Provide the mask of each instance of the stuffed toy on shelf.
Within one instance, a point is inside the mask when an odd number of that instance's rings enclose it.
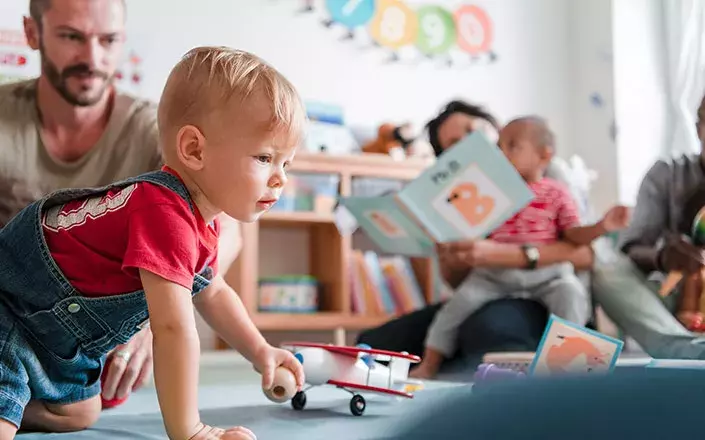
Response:
[[[408,157],[414,157],[429,158],[434,157],[433,150],[430,144],[422,138],[420,134],[416,132],[413,125],[408,123],[400,125],[396,125],[389,123],[380,124],[377,137],[369,142],[362,146],[362,151],[366,153],[386,154],[398,159],[402,159]]]

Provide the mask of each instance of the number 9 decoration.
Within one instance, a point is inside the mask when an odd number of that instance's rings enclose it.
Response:
[[[452,14],[440,6],[422,6],[417,11],[419,29],[416,44],[417,48],[423,53],[427,55],[437,55],[448,51],[455,41],[456,31],[454,19]]]
[[[418,29],[418,23],[414,11],[400,0],[379,0],[377,3],[377,11],[370,25],[369,30],[371,37],[378,43],[383,46],[396,49],[413,43],[416,38]]]
[[[489,17],[485,11],[479,7],[472,5],[463,5],[454,13],[457,31],[457,44],[460,49],[472,55],[491,52],[493,37],[493,31],[491,22]]]

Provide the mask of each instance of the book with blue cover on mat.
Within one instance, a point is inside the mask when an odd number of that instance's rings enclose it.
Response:
[[[444,243],[462,240],[483,238],[528,204],[534,197],[533,193],[499,148],[481,133],[477,132],[469,135],[442,154],[435,163],[397,193],[376,197],[344,197],[339,201],[356,219],[359,225],[384,252],[413,256],[429,256],[433,254],[435,243]]]

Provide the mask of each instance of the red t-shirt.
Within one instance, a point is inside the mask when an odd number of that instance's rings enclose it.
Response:
[[[70,202],[50,209],[43,214],[42,223],[46,241],[52,256],[61,270],[76,290],[86,296],[107,296],[127,293],[143,289],[138,269],[147,270],[191,290],[194,276],[210,265],[214,275],[217,271],[217,246],[220,227],[217,219],[211,224],[206,223],[195,206],[195,212],[191,211],[187,202],[175,192],[163,186],[147,182],[139,182],[121,189],[114,189],[105,194]],[[164,171],[176,173],[164,166]]]
[[[528,206],[520,211],[490,234],[489,238],[498,242],[525,244],[544,244],[554,242],[558,240],[562,231],[580,225],[580,221],[577,207],[569,191],[561,182],[548,178],[528,184],[535,196]]]

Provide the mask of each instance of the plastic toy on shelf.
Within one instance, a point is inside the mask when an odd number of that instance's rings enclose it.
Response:
[[[365,412],[366,401],[362,394],[378,394],[403,398],[413,398],[413,392],[422,387],[422,382],[408,378],[410,364],[420,362],[420,357],[406,353],[373,349],[363,344],[354,347],[302,342],[287,342],[281,346],[293,352],[304,368],[307,387],[295,394],[291,400],[292,407],[296,410],[303,410],[306,404],[306,391],[316,386],[327,385],[336,387],[351,393],[350,410],[353,415],[360,416]],[[377,361],[388,362],[388,366]]]

